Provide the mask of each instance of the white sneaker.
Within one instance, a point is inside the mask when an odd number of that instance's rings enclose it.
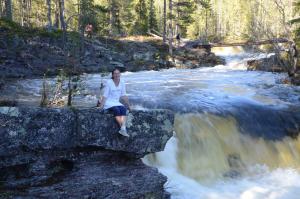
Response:
[[[119,129],[119,134],[120,134],[126,137],[129,137],[129,133],[128,135],[126,128],[122,126],[120,130]]]

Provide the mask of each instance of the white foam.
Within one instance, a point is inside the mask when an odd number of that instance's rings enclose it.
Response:
[[[264,165],[256,165],[249,168],[248,175],[234,179],[221,179],[210,185],[205,185],[193,179],[178,173],[176,160],[177,146],[177,140],[173,137],[167,144],[165,151],[161,152],[158,154],[156,163],[147,160],[146,158],[145,162],[153,166],[157,166],[160,172],[161,172],[168,177],[168,181],[165,186],[166,190],[170,192],[173,199],[249,199],[298,199],[300,194],[300,176],[299,171],[291,168],[270,170]]]

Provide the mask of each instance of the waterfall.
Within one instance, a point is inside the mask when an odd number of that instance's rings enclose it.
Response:
[[[143,161],[150,165],[158,167],[169,179],[169,183],[165,186],[172,194],[172,198],[288,198],[297,198],[294,194],[299,193],[300,183],[299,184],[300,176],[298,172],[300,164],[300,142],[299,138],[286,136],[279,140],[274,140],[248,134],[242,133],[238,122],[232,115],[222,116],[210,113],[190,114],[176,114],[175,127],[176,134],[169,142],[166,147],[165,151],[147,156]],[[279,126],[282,124],[274,124],[274,126]],[[278,190],[273,187],[279,186]]]

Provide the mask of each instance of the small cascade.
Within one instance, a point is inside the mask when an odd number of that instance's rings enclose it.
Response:
[[[243,133],[240,129],[239,123],[232,115],[217,115],[210,113],[190,114],[177,114],[175,120],[175,126],[176,136],[171,139],[167,145],[165,151],[147,156],[144,161],[150,165],[157,167],[169,178],[169,182],[166,188],[173,194],[173,198],[247,198],[252,195],[250,198],[268,198],[269,195],[278,194],[277,198],[281,198],[278,190],[272,190],[273,184],[281,184],[281,189],[286,189],[288,195],[292,195],[290,188],[290,183],[300,179],[298,171],[300,167],[300,139],[297,137],[284,136],[281,140],[271,140],[261,137]],[[281,183],[279,175],[285,178],[292,178],[291,181]],[[267,193],[260,196],[259,192],[265,190]],[[300,189],[300,182],[295,185]],[[282,124],[274,124],[274,126],[279,126]]]

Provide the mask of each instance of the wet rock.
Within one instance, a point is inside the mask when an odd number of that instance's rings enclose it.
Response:
[[[241,175],[242,174],[246,167],[244,163],[243,163],[239,154],[229,154],[227,158],[227,160],[230,170],[223,175],[224,177],[229,178],[237,178],[243,176]]]
[[[188,68],[190,69],[202,67],[211,67],[216,65],[225,64],[225,60],[217,56],[204,48],[189,48],[184,47],[177,49],[174,54],[174,58],[175,62],[174,63],[177,69],[178,68]]]
[[[288,69],[284,66],[288,65],[288,63],[285,63],[285,61],[279,58],[278,55],[273,55],[260,59],[255,59],[247,61],[247,70],[252,71],[257,70],[261,71],[274,72],[286,72],[287,70]]]
[[[299,70],[293,75],[292,75],[291,79],[291,83],[298,86],[300,85],[300,70]]]

